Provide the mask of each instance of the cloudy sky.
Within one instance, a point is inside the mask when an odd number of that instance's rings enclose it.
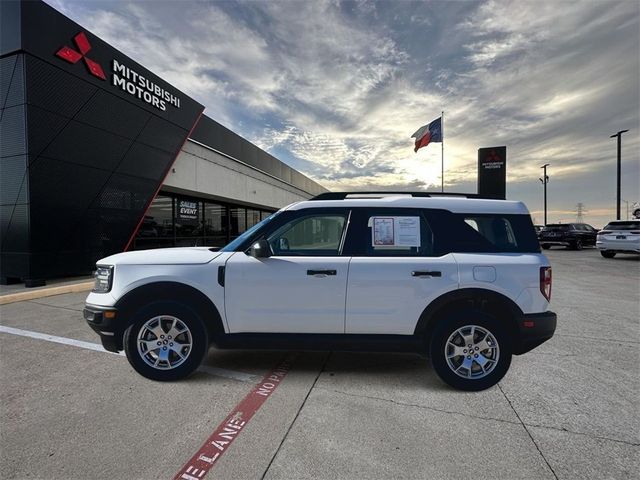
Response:
[[[478,147],[508,145],[508,198],[525,201],[538,223],[543,220],[540,164],[549,163],[549,221],[574,221],[577,202],[585,204],[587,221],[599,227],[615,216],[615,141],[608,136],[622,129],[632,130],[623,136],[623,199],[640,202],[640,4],[636,0],[620,1],[412,2],[265,1],[255,2],[155,1],[141,2],[46,0],[50,4],[206,106],[205,113],[330,189],[440,189],[440,144],[432,144],[414,154],[412,132],[445,112],[445,187],[447,191],[476,192],[477,152]]]

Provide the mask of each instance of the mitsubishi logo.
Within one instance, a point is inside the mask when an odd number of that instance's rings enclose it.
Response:
[[[488,162],[496,162],[496,161],[500,162],[501,160],[501,159],[497,153],[496,154],[495,150],[491,150],[486,160]]]
[[[106,77],[102,68],[98,63],[86,57],[86,55],[92,48],[84,32],[79,32],[74,38],[74,42],[79,51],[65,45],[57,51],[56,56],[57,56],[72,64],[75,64],[82,59],[83,59],[88,70],[92,75],[106,81]]]

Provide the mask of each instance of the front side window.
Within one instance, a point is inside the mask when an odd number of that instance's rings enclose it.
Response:
[[[277,256],[287,256],[292,255],[303,256],[331,256],[340,255],[341,244],[345,227],[347,223],[347,216],[343,214],[324,214],[308,216],[292,220],[281,227],[268,237],[273,254]]]

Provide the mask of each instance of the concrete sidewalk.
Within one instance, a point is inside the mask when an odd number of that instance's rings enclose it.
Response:
[[[0,305],[3,305],[20,301],[32,300],[57,295],[90,291],[93,287],[94,283],[92,276],[82,276],[82,277],[48,280],[46,286],[33,288],[26,288],[24,284],[0,285]]]

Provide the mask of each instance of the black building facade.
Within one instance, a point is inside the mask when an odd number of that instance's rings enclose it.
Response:
[[[203,106],[51,7],[39,1],[1,1],[0,6],[1,28],[0,73],[0,281],[4,283],[18,279],[33,283],[43,279],[89,273],[98,258],[133,247],[162,246],[145,244],[144,237],[159,225],[148,213],[161,204],[161,198],[170,198],[172,241],[166,246],[195,243],[176,241],[176,203],[181,197],[169,193],[157,194],[189,135],[199,143],[314,194],[325,189],[211,119],[202,116]],[[191,237],[195,228],[202,229],[196,236],[203,243],[215,236],[219,244],[231,237],[232,206],[222,203],[213,204],[191,198],[200,205],[189,228]],[[217,221],[211,220],[209,234],[206,229],[207,205],[221,205],[224,209],[225,229],[214,230]],[[270,209],[243,209],[241,226],[265,215]]]

